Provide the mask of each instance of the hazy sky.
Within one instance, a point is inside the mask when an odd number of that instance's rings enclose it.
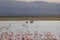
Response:
[[[52,2],[60,2],[60,0],[14,0],[17,1],[25,1],[29,2],[34,1],[41,1]]]

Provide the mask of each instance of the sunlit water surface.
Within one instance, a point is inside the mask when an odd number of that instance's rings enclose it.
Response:
[[[15,34],[22,31],[24,32],[31,31],[29,32],[34,33],[34,31],[38,31],[38,33],[44,33],[42,32],[46,31],[44,32],[49,31],[54,33],[55,36],[56,34],[56,36],[60,34],[60,21],[35,21],[32,23],[31,24],[29,20],[27,24],[26,21],[0,21],[0,28],[3,27],[9,27],[9,29],[7,31],[6,28],[2,28],[4,29],[0,30],[0,33],[4,31],[10,32],[11,31],[15,33]],[[11,25],[11,27],[8,26]]]

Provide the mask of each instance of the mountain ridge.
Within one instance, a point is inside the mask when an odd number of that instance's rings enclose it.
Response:
[[[1,3],[0,6],[0,16],[35,16],[33,15],[37,16],[41,15],[39,16],[43,15],[50,16],[52,15],[53,16],[57,15],[58,17],[60,14],[60,3],[49,3],[51,2],[47,3],[49,2],[39,1],[29,2],[19,1],[21,2],[15,1],[8,1],[10,2]]]

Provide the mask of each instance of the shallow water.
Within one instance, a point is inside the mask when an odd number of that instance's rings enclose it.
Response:
[[[60,33],[60,21],[35,21],[32,23],[29,22],[29,20],[27,24],[26,21],[0,21],[0,28],[3,27],[9,27],[10,24],[11,26],[7,31],[6,28],[2,28],[4,29],[0,30],[0,33],[4,31],[11,32],[9,31],[13,31],[15,34],[22,31],[24,32],[29,31],[32,33],[34,33],[34,31],[38,31],[38,33],[43,33],[45,30],[45,32],[48,31],[53,32],[55,36],[59,35]]]

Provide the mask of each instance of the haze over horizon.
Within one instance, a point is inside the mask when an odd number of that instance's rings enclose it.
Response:
[[[42,16],[46,17],[44,16],[48,16],[53,17],[51,16],[56,17],[60,17],[60,0],[51,0],[53,1],[49,0],[21,0],[23,1],[19,0],[0,0],[0,16],[40,16],[38,17]]]
[[[51,2],[59,2],[60,4],[60,0],[11,0],[14,1],[24,1],[29,2],[36,1],[40,1]]]
[[[28,2],[39,1],[51,2],[55,2],[60,3],[60,0],[0,0],[1,1],[23,1]]]

